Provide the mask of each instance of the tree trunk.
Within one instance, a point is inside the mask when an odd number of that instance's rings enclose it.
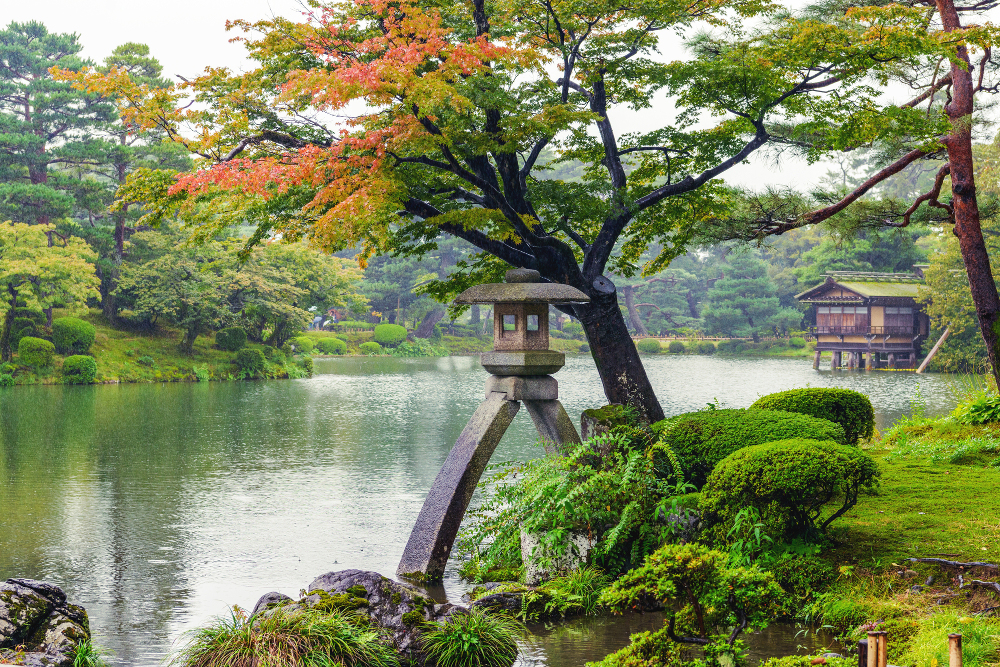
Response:
[[[693,291],[689,291],[686,296],[685,299],[687,302],[689,309],[689,313],[692,318],[696,318],[700,317],[698,313],[697,306],[697,298]]]
[[[481,320],[480,307],[478,304],[473,304],[470,308],[470,325],[474,327],[480,324]]]
[[[618,303],[615,287],[607,278],[597,278],[589,295],[591,299],[590,303],[574,306],[573,310],[584,328],[606,395],[609,402],[635,406],[649,423],[662,420],[664,415],[627,328]]]
[[[186,355],[193,355],[193,346],[196,339],[199,334],[197,331],[186,330],[179,347],[181,352]]]
[[[993,375],[1000,385],[1000,301],[981,227],[974,177],[971,134],[974,105],[974,90],[971,67],[966,46],[960,44],[957,49],[958,62],[953,62],[951,72],[953,84],[952,100],[946,105],[945,110],[952,124],[952,130],[945,140],[948,155],[953,197],[952,202],[955,225],[953,231],[958,240],[969,281],[972,296]],[[961,22],[953,0],[937,0],[937,7],[946,33],[962,28]]]
[[[434,328],[440,320],[444,317],[446,312],[443,306],[435,305],[435,307],[423,318],[414,335],[419,338],[430,338],[433,334]]]
[[[12,324],[15,317],[15,311],[18,293],[16,289],[8,285],[8,292],[10,295],[9,307],[5,315],[2,330],[0,330],[0,362],[7,362],[11,360],[12,356],[12,349],[10,345],[10,336]]]
[[[635,288],[632,286],[626,286],[621,289],[624,297],[627,310],[629,315],[629,319],[633,329],[638,336],[648,336],[649,334],[637,310],[635,303]]]

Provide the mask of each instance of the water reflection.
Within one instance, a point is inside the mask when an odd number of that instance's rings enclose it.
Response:
[[[225,612],[228,604],[252,605],[259,595],[271,589],[294,595],[320,573],[350,567],[393,573],[423,498],[452,444],[483,396],[486,375],[473,357],[437,359],[348,358],[316,361],[317,376],[309,380],[261,383],[22,387],[0,392],[0,577],[25,576],[57,582],[89,610],[97,642],[111,649],[125,664],[157,665],[180,633]],[[647,370],[668,415],[699,408],[717,400],[722,406],[745,406],[762,394],[797,386],[846,386],[871,394],[881,428],[908,411],[918,385],[930,413],[947,411],[953,403],[946,377],[891,373],[813,372],[807,360],[752,360],[668,356],[647,358]],[[571,645],[593,645],[593,660],[635,629],[592,618],[575,630],[590,638],[563,640],[558,632],[542,633],[530,650],[549,656],[526,664],[578,665]],[[558,375],[561,397],[572,417],[601,403],[600,384],[590,358],[573,358]],[[516,418],[493,460],[528,459],[541,454],[528,416]],[[451,568],[443,589],[453,600],[466,590]],[[614,622],[642,625],[646,617]]]

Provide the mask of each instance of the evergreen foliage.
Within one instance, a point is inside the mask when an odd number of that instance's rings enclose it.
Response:
[[[732,453],[718,464],[712,472],[702,492],[701,509],[720,518],[724,526],[731,526],[738,513],[748,507],[755,508],[760,514],[766,533],[774,538],[789,540],[798,538],[815,539],[836,519],[856,504],[860,493],[876,488],[880,472],[876,463],[868,454],[853,446],[802,438],[793,438],[745,447]],[[838,508],[827,516],[823,516],[825,505],[838,498]]]
[[[637,342],[636,346],[639,352],[647,354],[657,354],[661,352],[661,346],[658,340],[651,338],[643,338]]]
[[[297,336],[288,340],[288,342],[295,348],[295,354],[308,354],[312,352],[314,347],[314,343],[312,339],[306,336]]]
[[[43,368],[51,366],[54,358],[55,350],[55,346],[49,341],[34,337],[24,337],[19,341],[18,350],[18,355],[19,361],[22,365],[31,366],[38,368]]]
[[[347,353],[347,343],[339,338],[330,337],[328,338],[322,338],[316,341],[315,347],[323,354],[334,355],[342,355]]]
[[[703,341],[698,343],[697,348],[697,352],[700,354],[710,355],[714,354],[717,350],[716,346],[713,342],[709,341]]]
[[[868,397],[856,391],[838,388],[800,388],[770,394],[760,398],[749,409],[777,410],[804,414],[829,420],[843,426],[847,444],[856,444],[862,440],[868,441],[875,431],[874,410]]]
[[[69,384],[89,384],[93,382],[97,373],[97,365],[96,360],[92,357],[84,355],[74,355],[66,358],[63,362],[62,369],[63,381]]]
[[[373,341],[369,341],[361,344],[359,347],[361,353],[370,356],[377,355],[382,353],[382,346],[378,343]]]
[[[685,479],[700,488],[718,463],[734,452],[744,447],[796,437],[835,441],[842,444],[847,440],[842,426],[825,419],[782,411],[727,409],[687,413],[667,419],[652,425],[653,432],[675,453]]]
[[[86,354],[95,341],[96,337],[96,328],[91,324],[81,319],[73,317],[63,317],[53,320],[52,329],[52,339],[58,353],[63,354]]]
[[[216,333],[215,340],[216,346],[220,349],[228,351],[235,352],[246,346],[247,342],[247,334],[241,327],[228,327],[220,330]]]
[[[234,358],[234,362],[241,372],[247,376],[252,378],[261,376],[264,371],[266,362],[264,355],[259,349],[253,348],[243,348],[237,352]]]
[[[31,319],[20,317],[16,317],[13,321],[10,328],[10,345],[13,349],[17,347],[21,338],[28,336],[39,337],[39,331],[34,321]]]
[[[682,354],[686,352],[686,348],[683,342],[679,341],[672,341],[668,346],[668,351],[672,354]]]

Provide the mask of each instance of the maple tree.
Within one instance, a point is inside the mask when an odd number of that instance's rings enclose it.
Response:
[[[796,16],[754,0],[531,2],[422,3],[417,0],[361,0],[329,4],[313,3],[306,21],[235,22],[259,68],[239,76],[219,68],[172,90],[150,89],[119,71],[70,75],[82,89],[118,99],[123,117],[141,127],[158,127],[202,159],[195,171],[179,175],[151,171],[136,174],[120,194],[122,200],[148,201],[149,220],[179,214],[199,226],[204,239],[232,224],[256,224],[254,243],[277,233],[292,240],[305,236],[327,251],[359,246],[361,262],[378,252],[418,253],[433,247],[442,232],[466,240],[481,252],[474,261],[459,262],[449,281],[429,289],[440,300],[471,283],[495,280],[510,266],[537,269],[545,280],[569,284],[589,294],[589,304],[566,307],[584,326],[609,401],[636,405],[651,421],[664,416],[626,328],[610,272],[625,276],[662,270],[704,228],[741,215],[718,177],[769,143],[809,136],[812,156],[912,136],[924,154],[945,130],[942,118],[911,106],[880,105],[884,84],[909,61],[947,56],[955,47],[924,26],[922,12],[899,6],[850,12],[835,19]],[[679,110],[651,131],[617,132],[613,121],[650,106],[660,92],[670,96]],[[692,38],[690,60],[661,63],[656,54],[661,33],[688,30],[698,21],[717,31]],[[559,163],[579,160],[583,176],[573,181],[546,178],[545,151]],[[962,39],[989,39],[988,29],[962,30]],[[662,250],[639,267],[639,258],[652,242]],[[746,16],[761,15],[760,30],[741,27]],[[707,127],[698,124],[712,115],[720,119]]]
[[[53,225],[34,225],[8,221],[0,223],[0,286],[6,311],[0,333],[0,361],[9,361],[12,354],[10,336],[17,305],[22,301],[28,305],[48,309],[57,304],[73,307],[85,307],[87,297],[96,296],[95,288],[98,282],[93,265],[96,256],[83,240],[75,238],[51,240]]]

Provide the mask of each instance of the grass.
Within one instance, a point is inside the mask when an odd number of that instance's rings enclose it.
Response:
[[[509,616],[489,614],[480,608],[473,607],[466,613],[455,613],[447,622],[427,624],[423,634],[423,648],[432,663],[440,667],[510,667],[515,661],[518,651],[515,637],[524,631],[522,626]]]
[[[290,610],[279,608],[249,617],[239,607],[234,607],[229,619],[221,618],[212,626],[195,630],[188,645],[172,658],[170,664],[179,667],[286,667],[293,664],[308,667],[393,667],[399,664],[395,651],[381,633],[368,627],[366,619],[348,612],[327,613],[304,609]]]
[[[95,647],[90,640],[82,640],[75,648],[73,652],[73,667],[107,667],[107,663],[105,659],[105,653],[101,650]]]

